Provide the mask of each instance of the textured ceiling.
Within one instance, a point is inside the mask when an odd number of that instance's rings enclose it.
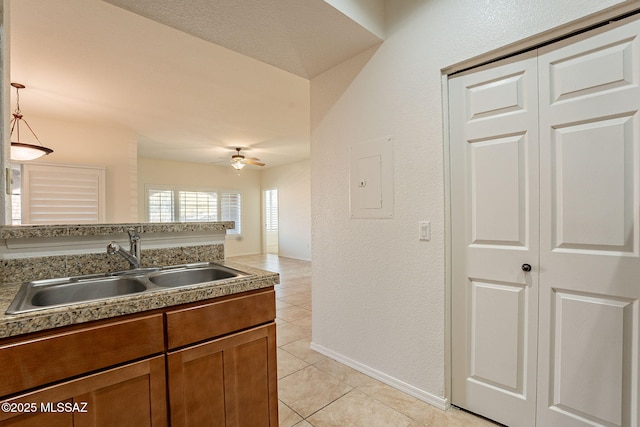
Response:
[[[137,135],[139,156],[209,163],[229,157],[235,146],[247,147],[247,155],[259,158],[271,167],[309,158],[309,78],[381,41],[322,0],[233,1],[227,0],[150,1],[102,0],[10,0],[11,80],[28,86],[21,94],[21,105],[26,117],[31,113],[63,120],[91,121],[130,129]],[[46,142],[55,149],[55,141]]]
[[[312,78],[351,57],[381,42],[379,38],[346,16],[323,0],[279,0],[275,1],[253,0],[146,0],[105,0],[105,1],[202,39],[230,49],[306,78]]]

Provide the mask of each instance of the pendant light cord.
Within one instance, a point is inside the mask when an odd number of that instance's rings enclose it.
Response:
[[[14,129],[17,124],[17,135],[18,143],[20,140],[20,129],[19,122],[22,120],[29,130],[34,136],[37,142],[42,146],[43,146],[36,134],[30,126],[26,120],[21,113],[20,104],[19,105],[20,98],[19,91],[20,87],[16,87],[16,109],[13,115],[14,119],[12,121],[11,129],[10,134],[13,134]]]

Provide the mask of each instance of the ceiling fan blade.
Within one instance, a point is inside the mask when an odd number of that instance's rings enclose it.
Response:
[[[265,163],[252,159],[245,159],[242,161],[246,164],[249,164],[259,166],[265,166]]]

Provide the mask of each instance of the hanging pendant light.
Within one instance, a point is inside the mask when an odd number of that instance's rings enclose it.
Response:
[[[11,83],[12,87],[16,88],[17,100],[17,106],[10,123],[11,129],[11,136],[13,137],[14,128],[16,130],[17,142],[11,141],[11,160],[20,161],[27,161],[36,159],[44,155],[47,155],[53,152],[53,150],[42,145],[34,131],[31,128],[21,113],[19,102],[19,90],[25,88],[25,86],[19,83]],[[20,142],[20,122],[23,121],[24,123],[40,145],[29,144]]]

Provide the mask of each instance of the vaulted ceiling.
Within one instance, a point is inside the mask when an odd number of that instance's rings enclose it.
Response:
[[[380,38],[323,0],[281,0],[266,2],[259,0],[159,0],[155,1],[113,0],[12,0],[10,4],[11,80],[28,86],[20,93],[22,112],[71,121],[87,121],[127,128],[137,135],[139,156],[209,163],[230,157],[234,147],[245,147],[248,155],[274,166],[307,159],[309,155],[309,79],[380,42]]]

